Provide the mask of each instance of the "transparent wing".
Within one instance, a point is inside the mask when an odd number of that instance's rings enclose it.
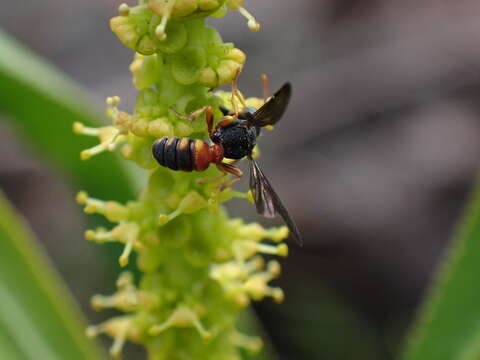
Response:
[[[296,224],[282,203],[280,199],[273,189],[271,185],[259,167],[255,160],[251,159],[250,187],[253,194],[256,207],[259,214],[266,217],[274,217],[276,213],[280,214],[290,231],[291,236],[299,245],[303,245],[303,244],[299,230]]]
[[[263,216],[271,218],[275,217],[275,210],[273,200],[269,193],[264,185],[263,174],[255,161],[252,159],[250,163],[251,167],[250,176],[250,188],[253,194],[255,203],[257,209],[257,213]]]
[[[261,127],[269,125],[273,125],[278,122],[283,115],[286,109],[290,99],[291,95],[291,86],[289,83],[285,83],[280,89],[275,92],[273,96],[268,99],[262,107],[249,117],[248,121],[250,126]]]

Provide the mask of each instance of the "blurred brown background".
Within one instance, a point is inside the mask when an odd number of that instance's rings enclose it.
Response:
[[[232,41],[249,56],[239,85],[246,94],[261,95],[259,74],[269,73],[273,89],[288,80],[294,85],[294,96],[287,115],[274,131],[262,136],[262,166],[303,231],[305,247],[291,246],[291,256],[284,262],[284,273],[278,282],[286,291],[287,301],[280,306],[267,301],[255,307],[281,359],[394,359],[424,291],[451,235],[475,176],[480,150],[480,2],[472,0],[379,1],[375,0],[245,0],[245,5],[263,25],[261,32],[252,34],[238,13],[230,13],[221,20],[212,20],[226,41]],[[133,53],[122,46],[108,29],[108,19],[115,14],[119,1],[46,0],[38,3],[24,0],[2,3],[0,26],[90,89],[100,106],[106,96],[121,95],[124,109],[131,109],[135,94],[127,68]],[[81,236],[85,226],[73,198],[76,190],[63,183],[56,171],[34,154],[0,121],[0,186],[28,219],[92,322],[106,317],[90,312],[87,301],[94,292],[109,293],[113,288],[115,265],[102,260],[113,250],[87,243]],[[231,213],[259,221],[250,203],[233,202]]]

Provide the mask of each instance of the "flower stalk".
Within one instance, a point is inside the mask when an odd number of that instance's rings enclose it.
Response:
[[[186,115],[194,113],[207,106],[211,106],[217,120],[222,116],[219,106],[232,109],[232,93],[223,91],[211,92],[214,88],[231,83],[241,70],[245,61],[245,54],[230,43],[224,43],[216,30],[205,24],[205,16],[221,17],[229,10],[237,10],[246,17],[249,30],[258,31],[260,26],[253,16],[244,9],[242,0],[141,0],[137,6],[119,5],[119,15],[111,19],[111,29],[123,44],[136,51],[130,69],[139,95],[133,112],[129,113],[119,109],[120,99],[115,96],[107,99],[107,115],[113,124],[95,130],[78,123],[74,124],[75,133],[99,138],[99,144],[81,153],[81,158],[86,160],[103,152],[118,150],[123,158],[132,161],[149,173],[148,179],[138,198],[125,204],[97,199],[81,191],[76,197],[87,213],[99,213],[113,223],[111,229],[99,228],[85,231],[85,239],[99,243],[114,242],[122,244],[124,248],[118,263],[122,268],[128,264],[132,252],[137,252],[136,263],[143,276],[136,282],[130,272],[123,272],[117,282],[117,291],[111,295],[94,295],[91,305],[98,310],[113,308],[125,313],[87,329],[87,335],[94,336],[103,333],[113,338],[111,355],[119,356],[126,340],[145,345],[150,360],[173,359],[241,359],[240,348],[255,353],[261,349],[262,340],[239,333],[235,325],[239,314],[252,301],[269,297],[280,303],[284,298],[282,290],[268,283],[280,275],[280,264],[274,259],[265,264],[262,254],[286,256],[289,248],[282,242],[289,233],[285,227],[265,229],[258,224],[246,224],[242,219],[231,219],[221,204],[235,197],[251,199],[251,195],[220,186],[227,180],[218,177],[219,171],[212,167],[201,173],[172,171],[157,164],[151,154],[152,143],[161,136],[173,136],[203,139],[207,136],[206,124],[200,120],[191,122]],[[261,98],[245,98],[246,105],[258,107],[264,102]]]

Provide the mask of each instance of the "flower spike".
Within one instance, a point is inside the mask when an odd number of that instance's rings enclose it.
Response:
[[[253,201],[251,192],[243,193],[231,188],[222,189],[218,171],[213,165],[202,173],[173,171],[159,166],[152,154],[152,145],[156,139],[176,137],[209,140],[208,126],[192,119],[202,117],[207,108],[215,125],[223,116],[234,120],[246,107],[261,108],[268,96],[268,80],[263,78],[263,98],[246,97],[238,88],[237,81],[246,60],[246,54],[223,40],[215,28],[206,24],[206,16],[222,17],[229,11],[239,11],[252,31],[258,31],[261,25],[244,7],[244,0],[138,0],[137,4],[120,4],[117,15],[110,20],[110,27],[121,42],[135,52],[129,68],[138,94],[134,109],[120,109],[120,97],[113,96],[106,99],[106,116],[112,124],[96,128],[79,123],[73,125],[74,133],[97,138],[97,144],[81,153],[81,158],[86,160],[97,154],[118,149],[119,155],[139,166],[149,177],[137,198],[123,203],[95,198],[82,191],[77,194],[77,201],[88,214],[100,214],[114,224],[110,227],[86,230],[85,239],[99,243],[118,243],[124,247],[118,260],[120,267],[127,266],[132,252],[141,275],[137,282],[131,272],[121,272],[112,294],[98,294],[92,297],[91,304],[95,310],[114,309],[125,314],[87,328],[87,336],[104,334],[114,339],[109,353],[114,357],[119,357],[126,340],[145,346],[150,359],[169,360],[181,353],[182,357],[194,359],[240,359],[242,349],[254,353],[262,347],[261,339],[242,334],[235,328],[239,312],[253,301],[269,297],[279,302],[284,298],[282,290],[269,283],[280,274],[280,264],[275,261],[266,262],[262,254],[286,256],[289,248],[282,241],[289,235],[286,227],[266,229],[258,224],[230,218],[222,204],[235,197]],[[187,166],[196,149],[184,146],[181,160],[173,145],[169,151],[169,160]],[[212,91],[220,86],[231,84],[231,91]],[[260,155],[257,146],[252,153],[254,157]]]

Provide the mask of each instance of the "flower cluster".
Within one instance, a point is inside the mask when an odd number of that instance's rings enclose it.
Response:
[[[195,19],[201,19],[207,15],[218,16],[223,16],[228,9],[237,10],[247,18],[249,28],[254,31],[259,31],[259,23],[241,6],[243,1],[237,0],[150,0],[132,8],[123,3],[119,8],[120,15],[111,19],[111,28],[123,44],[137,52],[136,61],[132,64],[135,85],[139,88],[144,88],[152,85],[145,78],[155,79],[154,74],[159,72],[167,57],[171,59],[171,74],[178,83],[186,85],[196,83],[212,88],[230,83],[245,61],[245,56],[243,52],[233,47],[232,43],[222,43],[219,35],[214,29],[204,26],[202,21],[188,21]]]
[[[224,43],[215,29],[205,25],[204,16],[222,16],[228,9],[237,10],[247,16],[251,30],[258,30],[258,23],[241,6],[241,0],[148,0],[132,8],[124,4],[119,7],[120,15],[111,19],[111,28],[125,45],[137,51],[130,67],[135,87],[140,91],[133,113],[119,110],[120,98],[114,97],[107,98],[107,114],[113,125],[94,129],[78,123],[74,124],[74,131],[79,134],[98,137],[99,144],[80,153],[84,160],[102,152],[118,150],[121,155],[149,172],[147,184],[137,199],[124,204],[97,199],[82,191],[76,197],[87,213],[99,213],[114,224],[111,229],[99,228],[85,231],[86,239],[100,243],[111,242],[121,243],[124,248],[119,260],[121,268],[128,264],[132,251],[137,252],[136,263],[143,276],[137,282],[129,272],[122,273],[117,282],[117,291],[110,296],[97,295],[92,298],[92,306],[96,309],[114,308],[124,313],[99,325],[88,327],[87,334],[93,336],[104,333],[114,338],[111,354],[118,357],[126,340],[145,345],[151,360],[170,359],[240,359],[240,347],[255,353],[261,348],[261,339],[241,334],[235,327],[240,312],[252,301],[270,297],[279,303],[283,298],[283,291],[268,283],[280,274],[280,265],[275,259],[265,263],[261,254],[286,256],[289,248],[281,241],[289,235],[286,227],[266,229],[257,224],[245,224],[242,220],[229,217],[222,203],[236,197],[252,200],[251,195],[220,186],[225,180],[218,177],[218,171],[212,167],[204,172],[176,172],[157,165],[151,154],[151,146],[155,139],[164,136],[206,138],[206,125],[200,120],[191,122],[178,114],[189,114],[208,105],[212,107],[217,119],[222,115],[218,106],[231,107],[231,93],[223,92],[212,93],[210,89],[231,82],[244,65],[245,55],[229,43]],[[262,103],[262,99],[248,98],[246,104],[256,106]]]

